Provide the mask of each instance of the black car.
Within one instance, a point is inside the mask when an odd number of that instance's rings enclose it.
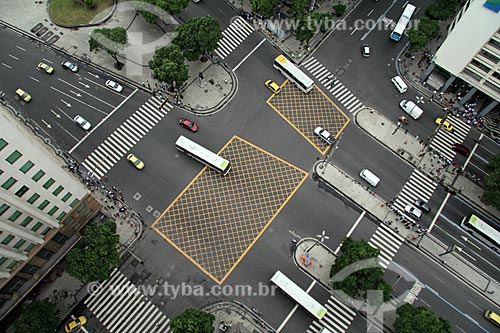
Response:
[[[431,211],[431,207],[429,206],[427,202],[421,199],[417,199],[416,201],[415,199],[414,205],[423,212],[427,214],[428,213]]]

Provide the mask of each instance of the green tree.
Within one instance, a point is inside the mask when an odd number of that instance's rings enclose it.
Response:
[[[425,48],[425,47],[429,42],[430,41],[428,37],[425,33],[420,30],[415,29],[411,29],[408,33],[409,41],[411,50],[419,50]]]
[[[491,205],[500,210],[500,154],[496,154],[485,166],[485,170],[489,173],[486,177],[484,182],[485,190],[483,194],[482,200],[489,205]]]
[[[25,302],[22,307],[21,313],[14,325],[15,325],[16,333],[30,333],[34,332],[41,333],[51,333],[55,332],[59,321],[57,318],[56,305],[46,300],[35,300],[30,303]]]
[[[455,13],[458,4],[457,0],[439,0],[427,7],[426,12],[425,10],[425,15],[434,20],[446,20]]]
[[[333,7],[333,8],[337,17],[339,17],[343,16],[346,10],[346,5],[340,3],[334,6]]]
[[[118,27],[114,28],[106,28],[96,29],[91,32],[89,40],[89,45],[90,51],[99,50],[104,49],[116,62],[115,66],[117,69],[121,69],[123,65],[117,58],[118,52],[124,49],[126,45],[128,40],[127,35],[127,31],[123,28]]]
[[[295,37],[302,43],[308,45],[309,41],[314,37],[316,28],[313,21],[312,17],[309,15],[302,15],[297,17],[298,21],[298,23],[295,29],[294,30]]]
[[[86,6],[88,9],[92,9],[95,8],[96,4],[95,5],[95,0],[86,0],[84,1]]]
[[[277,5],[280,1],[281,0],[250,0],[250,2],[252,6],[252,10],[257,13],[267,18],[272,16]]]
[[[113,221],[109,221],[103,224],[92,223],[87,226],[85,230],[84,235],[77,245],[69,251],[66,260],[68,273],[74,277],[84,281],[91,281],[104,280],[110,278],[110,272],[112,267],[117,265],[120,261],[120,257],[117,248],[119,241],[119,237],[116,233],[116,225]]]
[[[151,70],[153,70],[155,78],[160,81],[172,85],[175,80],[177,87],[181,86],[189,77],[188,72],[188,68],[184,63],[184,56],[178,45],[171,45],[156,50],[152,60],[149,61],[149,66]]]
[[[431,40],[438,37],[440,32],[440,28],[439,24],[436,20],[432,20],[428,17],[427,16],[423,16],[420,20],[418,27],[418,30],[425,34],[428,38],[430,40]]]
[[[292,3],[291,9],[294,14],[299,15],[303,14],[306,7],[309,3],[309,1],[307,0],[293,0]]]
[[[414,307],[409,304],[404,304],[398,308],[396,312],[397,316],[394,327],[396,333],[452,333],[452,328],[451,323],[448,321],[436,316],[434,312],[427,308],[423,307]]]
[[[170,327],[174,333],[214,333],[214,327],[215,315],[199,310],[188,308],[181,314],[172,320]]]
[[[342,290],[348,295],[354,298],[359,298],[366,299],[368,290],[379,290],[383,292],[383,300],[388,301],[390,297],[391,287],[384,280],[384,272],[382,268],[378,267],[374,267],[357,270],[355,267],[358,262],[366,259],[375,258],[380,254],[380,250],[372,247],[364,240],[356,241],[350,238],[346,238],[343,242],[341,249],[341,253],[336,259],[335,263],[331,268],[330,276],[332,277],[339,272],[348,266],[356,271],[352,273],[341,281],[331,283],[332,287],[337,290]]]
[[[180,14],[187,6],[189,4],[189,0],[142,0],[156,7],[160,10],[162,10],[172,15],[176,16]],[[158,18],[154,11],[146,10],[142,10],[140,11],[147,23],[155,23]]]
[[[201,55],[206,55],[214,50],[217,46],[218,41],[222,38],[222,34],[219,23],[215,18],[208,16],[203,17],[194,18],[181,25],[176,28],[177,36],[174,38],[173,43],[179,46],[186,58],[191,61],[198,60]]]

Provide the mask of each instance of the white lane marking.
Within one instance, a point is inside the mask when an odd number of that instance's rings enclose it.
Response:
[[[263,39],[251,52],[247,54],[247,56],[241,60],[239,64],[233,69],[233,72],[235,72],[240,66],[245,61],[267,40],[265,39]]]
[[[15,47],[23,51],[25,51],[27,50],[19,46],[17,46]]]
[[[2,62],[2,65],[10,69],[12,68],[12,67]]]
[[[89,104],[79,100],[76,98],[56,88],[52,87],[50,88],[52,89],[67,97],[76,101],[92,109],[96,110],[96,111],[105,115],[107,115],[107,113]],[[69,103],[66,102],[68,106]],[[61,100],[62,102],[62,99]]]
[[[33,77],[29,76],[28,77],[34,81],[39,82],[41,82],[39,80]]]
[[[10,54],[9,53],[9,57],[10,57],[16,60],[18,60],[20,59],[16,57]]]

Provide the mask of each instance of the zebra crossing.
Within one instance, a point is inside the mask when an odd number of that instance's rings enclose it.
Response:
[[[378,257],[380,265],[386,270],[393,258],[398,251],[405,239],[386,225],[382,223],[380,223],[376,231],[368,243],[372,246],[379,249],[380,253]]]
[[[313,321],[313,322],[309,327],[306,332],[309,333],[316,333],[320,332],[322,328],[326,328],[333,332],[343,333],[347,331],[355,316],[356,316],[356,312],[350,308],[342,302],[338,300],[332,295],[328,300],[325,306],[327,308],[327,312],[324,317],[320,320]]]
[[[417,199],[421,199],[428,202],[433,194],[438,184],[435,182],[424,173],[418,169],[415,169],[406,183],[398,195],[394,202],[394,207],[400,211],[404,211],[404,208],[409,204],[413,204]]]
[[[451,148],[454,143],[463,143],[471,128],[468,124],[461,119],[457,117],[448,117],[446,120],[450,122],[453,126],[453,132],[449,132],[441,128],[439,128],[435,136],[431,142],[430,147],[437,151],[438,151],[451,161],[457,153]]]
[[[170,320],[133,284],[116,268],[112,273],[110,278],[102,283],[85,301],[84,303],[110,333],[131,332],[138,333],[169,332],[169,324]]]
[[[337,79],[334,76],[330,71],[326,68],[314,57],[311,57],[303,63],[303,67],[309,71],[340,103],[351,113],[356,111],[360,109],[364,106],[353,93]]]
[[[241,17],[237,16],[227,28],[222,32],[223,38],[217,43],[218,47],[215,51],[218,56],[222,59],[226,58],[229,54],[241,44],[255,29]]]
[[[146,133],[150,130],[172,109],[172,105],[166,103],[162,106],[163,101],[158,98],[153,96],[148,100],[98,146],[81,164],[95,177],[99,179],[103,177],[135,144],[139,142]]]

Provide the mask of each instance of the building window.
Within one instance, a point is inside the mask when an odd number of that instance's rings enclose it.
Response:
[[[76,212],[80,213],[86,206],[83,202],[76,210]]]
[[[8,220],[13,222],[17,220],[22,214],[22,212],[18,210],[17,210],[13,213],[12,213],[8,219]]]
[[[0,151],[4,149],[2,148],[5,148],[8,144],[4,139],[0,138]]]
[[[32,217],[28,216],[20,223],[21,226],[26,227],[33,219]]]
[[[31,230],[36,232],[43,224],[41,222],[37,222],[31,229]]]
[[[57,190],[54,190],[52,194],[56,196],[58,196],[64,189],[64,187],[60,185],[55,189]]]
[[[6,204],[2,204],[2,206],[0,208],[0,216],[2,216],[4,212],[8,210],[10,207],[10,206]]]
[[[43,186],[45,189],[49,189],[55,182],[55,180],[51,178],[48,180],[47,180]]]
[[[6,245],[8,245],[12,240],[12,238],[13,240],[15,236],[10,234],[2,240],[1,244]]]
[[[31,264],[27,264],[23,267],[22,271],[23,273],[32,274],[36,273],[39,269],[40,267]]]
[[[66,214],[67,213],[63,211],[63,212],[60,213],[56,219],[57,221],[61,221],[62,219]]]
[[[10,163],[10,164],[14,164],[22,155],[19,151],[16,150],[10,154],[6,159],[6,161]]]
[[[19,170],[24,173],[27,173],[34,165],[34,163],[28,160]]]
[[[496,41],[495,39],[491,38],[488,43],[488,44],[492,46],[498,50],[500,51],[500,42]]]
[[[7,269],[12,269],[18,262],[17,260],[13,260],[7,267]]]
[[[41,170],[40,170],[31,178],[35,181],[38,182],[45,174],[45,172]]]
[[[63,224],[67,225],[68,224],[73,220],[73,218],[70,214],[64,221]]]
[[[64,202],[65,202],[73,195],[69,192],[65,194],[61,200]]]
[[[471,66],[472,65],[477,68],[484,72],[485,74],[489,72],[490,68],[482,63],[475,59],[474,58],[471,62]]]
[[[41,235],[45,236],[51,229],[50,227],[46,227],[41,233]]]
[[[84,217],[88,217],[93,211],[94,210],[90,208],[89,207],[85,213],[84,212]]]
[[[24,250],[25,252],[29,252],[30,251],[35,247],[35,243],[30,243]]]
[[[14,248],[19,249],[22,245],[26,243],[26,241],[22,239],[17,242],[16,243],[14,246]]]
[[[9,178],[9,179],[2,184],[2,188],[6,189],[7,190],[11,188],[9,187],[11,187],[18,181],[12,177]]]
[[[70,238],[60,233],[57,233],[57,234],[53,236],[51,240],[56,242],[62,245]]]
[[[49,211],[48,214],[49,216],[53,216],[55,213],[59,208],[57,206],[53,206]]]
[[[8,259],[6,257],[0,257],[0,265],[1,265]]]
[[[499,57],[495,55],[494,54],[489,52],[488,50],[483,49],[478,53],[482,56],[493,62],[495,64],[499,62]]]
[[[29,188],[27,186],[23,185],[15,194],[16,196],[21,197],[28,191],[29,191]]]
[[[43,247],[36,255],[37,257],[46,258],[44,259],[49,259],[53,256],[54,252],[51,251],[44,248]]]
[[[33,204],[40,196],[39,194],[35,193],[27,200],[28,203]]]
[[[0,169],[0,175],[4,174],[3,173],[3,170]]]
[[[72,208],[80,201],[78,199],[74,199],[70,205],[71,209]]]
[[[48,200],[44,200],[38,207],[38,209],[42,210],[46,208],[48,206],[50,202]]]

